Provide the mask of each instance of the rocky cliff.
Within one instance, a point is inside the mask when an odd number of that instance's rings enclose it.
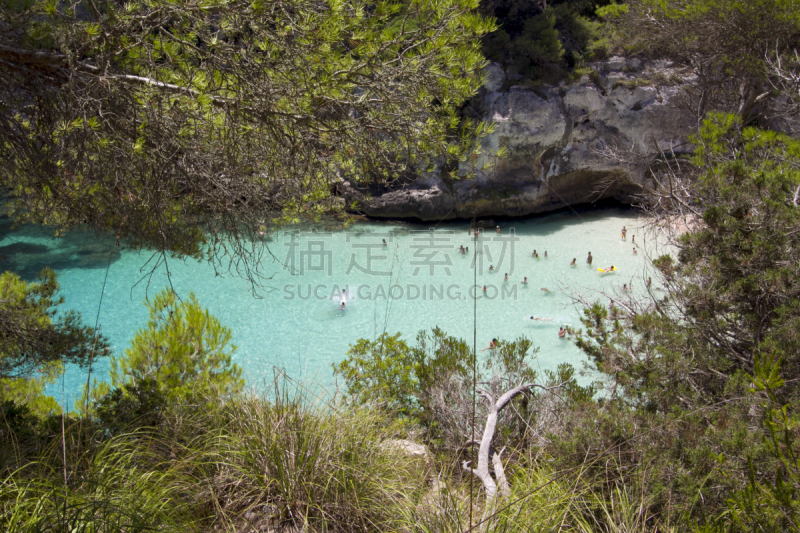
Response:
[[[368,216],[430,220],[494,216],[521,216],[552,211],[571,205],[612,198],[625,202],[631,201],[640,183],[647,179],[647,163],[658,156],[660,150],[680,152],[688,149],[686,138],[697,125],[697,119],[686,104],[681,87],[686,79],[664,62],[643,64],[637,59],[612,58],[608,61],[591,65],[592,71],[574,83],[530,89],[511,85],[499,65],[491,64],[486,68],[484,88],[480,96],[485,120],[496,123],[495,131],[482,140],[485,148],[490,154],[505,146],[505,157],[482,157],[468,165],[463,163],[456,173],[460,176],[474,175],[463,180],[440,170],[420,177],[410,185],[378,195],[370,196],[346,187],[346,196],[358,202],[360,211]]]

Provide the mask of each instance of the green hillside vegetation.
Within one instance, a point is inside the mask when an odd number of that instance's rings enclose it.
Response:
[[[357,340],[333,369],[342,389],[320,392],[278,373],[269,391],[245,390],[229,330],[189,296],[180,301],[168,288],[146,303],[151,314],[128,349],[113,356],[111,384],[92,384],[70,414],[41,392],[67,362],[90,366],[109,353],[108,343],[76,314],[61,314],[56,276],[46,269],[36,281],[0,275],[0,527],[7,531],[395,531],[399,532],[534,531],[800,531],[800,380],[800,144],[792,127],[800,84],[800,12],[793,1],[637,0],[601,9],[618,44],[631,54],[670,58],[698,75],[681,89],[699,116],[692,157],[656,159],[640,195],[655,224],[669,229],[671,252],[652,261],[656,278],[645,298],[615,294],[615,306],[590,301],[569,337],[587,356],[590,385],[568,364],[544,375],[532,371],[539,350],[527,339],[501,339],[480,363],[470,344],[436,327],[412,340],[391,334]],[[458,106],[477,90],[478,46],[492,25],[474,14],[478,3],[442,2],[431,4],[148,2],[125,4],[91,0],[72,6],[55,2],[0,3],[1,184],[20,220],[113,231],[123,245],[213,260],[228,252],[246,269],[259,254],[245,245],[251,232],[336,208],[335,169],[348,166],[365,170],[358,179],[389,180],[443,151],[456,159],[469,156],[477,126],[454,148]],[[564,72],[592,50],[594,4],[558,3],[483,5],[505,28],[482,42],[520,70]],[[376,176],[363,165],[383,160]]]

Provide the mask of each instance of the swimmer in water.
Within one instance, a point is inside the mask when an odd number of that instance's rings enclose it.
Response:
[[[487,287],[488,286],[484,285],[482,290],[484,291],[482,292],[486,292],[487,291]]]
[[[539,256],[536,250],[534,249],[532,253],[532,256],[535,258],[539,258]]]
[[[611,272],[615,270],[615,266],[614,265],[610,265],[612,266],[602,269],[602,272],[605,273]]]
[[[635,235],[632,235],[632,244],[635,244]]]
[[[623,284],[623,291],[628,291],[629,289],[628,285],[627,284]]]
[[[490,264],[489,271],[494,271],[494,267],[495,266],[491,265]]]
[[[588,256],[586,262],[587,264],[591,266],[593,261],[593,258],[591,252],[588,252]]]
[[[339,310],[344,310],[346,305],[346,302],[344,301],[342,301],[340,305]]]
[[[563,326],[559,329],[558,333],[558,337],[563,339],[564,338],[566,337],[566,330]]]
[[[492,350],[496,349],[498,340],[495,338],[490,342],[488,347],[480,351]]]
[[[570,266],[574,267],[575,265],[576,267],[576,258],[572,258],[574,259],[570,262]]]
[[[550,318],[545,318],[533,316],[529,317],[530,320],[543,321],[551,321],[554,319]]]
[[[527,277],[524,277],[521,283],[523,284],[527,284]]]
[[[507,283],[508,279],[508,275],[506,272],[504,276],[504,281],[506,281]]]
[[[384,246],[387,246],[387,243],[385,239],[382,239],[382,242]]]
[[[544,287],[543,286],[540,290],[546,293],[549,293],[550,292],[548,288]]]
[[[496,227],[496,231],[498,235],[499,234],[501,233],[501,229],[499,225]]]
[[[636,248],[634,246],[633,251],[633,253],[636,255],[638,255],[638,252]]]
[[[547,258],[548,256],[548,254],[546,250],[544,253],[544,258]]]

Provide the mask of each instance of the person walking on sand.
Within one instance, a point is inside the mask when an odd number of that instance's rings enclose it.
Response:
[[[497,235],[498,234],[502,233],[501,232],[501,227],[498,225],[496,228]]]
[[[624,241],[626,239],[627,231],[626,227],[624,225],[621,231],[621,236]]]
[[[587,264],[591,266],[593,261],[593,258],[591,252],[588,252],[588,256],[586,262]]]

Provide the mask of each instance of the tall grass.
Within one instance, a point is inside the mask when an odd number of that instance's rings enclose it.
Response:
[[[63,483],[60,468],[43,463],[30,464],[5,479],[0,487],[0,527],[10,532],[67,531],[71,532],[154,531],[185,531],[192,528],[196,519],[191,513],[189,502],[178,500],[180,491],[175,488],[187,485],[187,480],[182,478],[178,470],[167,465],[158,465],[149,450],[149,443],[140,442],[140,436],[125,435],[103,443],[91,453],[88,464],[81,469],[81,473],[68,483]]]
[[[373,411],[354,409],[339,411],[329,405],[311,405],[299,394],[291,395],[284,390],[270,402],[249,398],[232,403],[221,414],[226,422],[226,437],[209,444],[208,449],[217,455],[219,468],[209,488],[218,507],[218,519],[238,528],[245,524],[258,530],[268,527],[301,529],[315,531],[386,531],[398,528],[399,507],[423,487],[426,474],[424,461],[402,452],[398,447],[386,445],[395,435],[389,423]]]
[[[380,532],[434,533],[560,531],[652,531],[653,522],[645,510],[650,506],[643,495],[621,485],[609,487],[582,478],[582,470],[566,474],[553,471],[552,462],[527,460],[508,466],[512,495],[499,499],[493,509],[485,509],[478,483],[471,494],[463,474],[435,464],[433,458],[411,455],[393,440],[404,435],[399,426],[376,411],[314,401],[297,390],[284,385],[269,398],[241,395],[225,400],[198,399],[190,404],[170,405],[154,428],[130,426],[127,432],[109,438],[103,428],[83,421],[85,431],[68,426],[66,433],[68,481],[64,482],[60,439],[38,445],[42,452],[26,465],[0,480],[0,531],[127,532],[151,531]],[[441,457],[445,465],[457,464],[453,457]]]
[[[340,411],[330,404],[314,404],[299,393],[290,394],[285,387],[272,401],[241,395],[224,402],[195,401],[193,405],[172,405],[157,428],[142,428],[106,439],[100,427],[89,444],[68,437],[69,482],[63,483],[58,443],[54,442],[37,459],[0,481],[0,529],[11,531],[321,531],[386,531],[402,526],[400,508],[424,489],[428,466],[426,461],[403,452],[401,448],[389,444],[396,433],[386,419],[371,410],[348,409]]]

